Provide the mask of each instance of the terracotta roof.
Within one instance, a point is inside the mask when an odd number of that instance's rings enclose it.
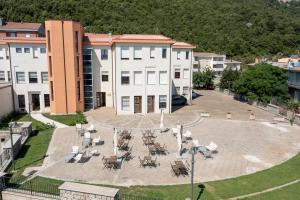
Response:
[[[199,57],[222,57],[225,55],[215,54],[217,53],[203,52],[194,52],[194,54],[193,52],[194,56]]]
[[[46,44],[46,38],[44,37],[35,37],[37,38],[29,37],[31,38],[23,37],[5,37],[4,39],[3,37],[1,41],[0,39],[0,43],[2,41],[6,43],[29,43],[42,44]]]
[[[19,22],[21,23],[15,22],[6,22],[6,24],[2,26],[0,26],[0,30],[21,30],[34,31],[38,31],[38,29],[43,25],[40,23],[25,23]]]
[[[83,41],[85,45],[111,45],[113,41],[111,41],[120,35],[112,35],[110,39],[110,36],[107,34],[101,34],[89,33],[85,33],[84,36]]]
[[[195,46],[185,42],[180,42],[176,41],[172,46],[174,48],[183,48],[192,49],[197,47]]]
[[[168,44],[172,44],[176,42],[176,41],[168,37],[161,35],[142,34],[141,34],[124,34],[119,36],[114,39],[114,42],[119,43],[155,43]]]

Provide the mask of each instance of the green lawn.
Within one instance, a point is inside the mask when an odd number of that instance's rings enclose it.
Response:
[[[69,126],[73,126],[77,124],[77,123],[86,124],[87,122],[86,118],[83,113],[79,113],[72,115],[51,115],[48,113],[42,114],[46,117],[61,123]]]
[[[248,198],[244,199],[246,200],[276,200],[274,199],[283,200],[295,200],[300,199],[300,183],[296,183],[296,184],[291,185],[278,190],[266,193]]]

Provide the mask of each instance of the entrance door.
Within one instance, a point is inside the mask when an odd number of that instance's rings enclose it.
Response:
[[[141,113],[142,111],[142,96],[134,96],[134,113]]]
[[[151,113],[154,112],[155,98],[155,96],[147,96],[147,113]]]
[[[101,106],[101,93],[100,92],[96,92],[96,106],[97,108]]]
[[[37,111],[40,110],[40,95],[38,94],[31,94],[32,104],[32,109],[33,111]]]
[[[104,107],[106,106],[106,93],[105,92],[101,92],[101,106]]]

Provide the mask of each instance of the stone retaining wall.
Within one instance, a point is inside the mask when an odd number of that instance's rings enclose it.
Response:
[[[60,199],[63,200],[115,200],[115,198],[114,197],[110,197],[94,194],[83,193],[74,191],[61,190],[60,193]]]

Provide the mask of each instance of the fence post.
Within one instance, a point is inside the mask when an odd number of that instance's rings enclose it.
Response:
[[[29,181],[30,187],[30,193],[32,196],[32,181],[31,180]]]

